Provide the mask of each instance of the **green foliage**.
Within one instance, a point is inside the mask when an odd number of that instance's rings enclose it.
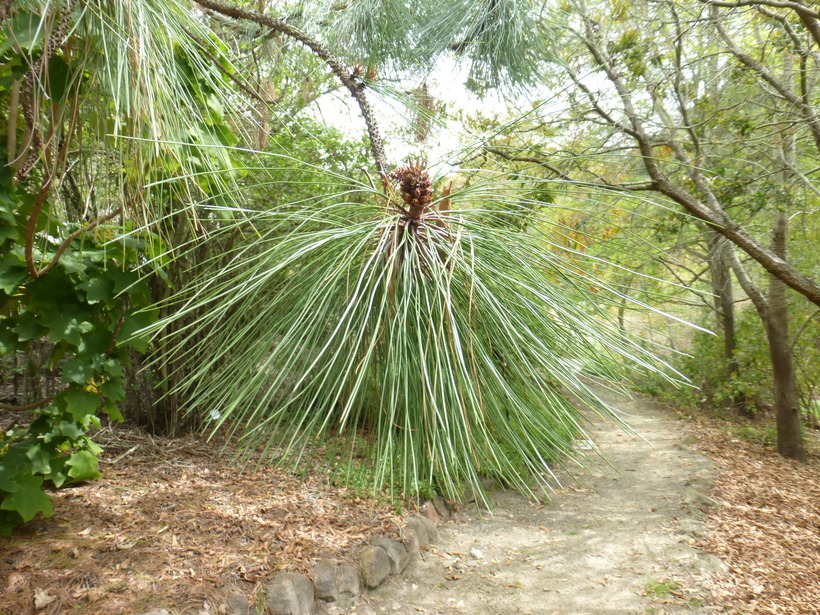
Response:
[[[145,341],[135,337],[117,344],[118,335],[124,330],[141,328],[151,322],[151,312],[139,311],[151,302],[147,286],[132,269],[141,261],[146,240],[137,236],[123,237],[110,228],[101,226],[70,242],[55,266],[37,278],[29,275],[25,262],[23,228],[28,216],[29,195],[11,184],[8,172],[4,174],[0,204],[0,216],[7,230],[0,244],[0,258],[5,266],[0,301],[0,360],[14,353],[31,351],[32,345],[46,339],[50,346],[50,365],[61,370],[62,389],[36,406],[28,427],[14,426],[0,436],[0,533],[6,534],[41,511],[46,517],[52,513],[51,500],[43,491],[44,485],[56,486],[98,478],[97,457],[101,450],[87,433],[100,426],[99,412],[120,421],[119,403],[124,399],[123,374],[129,347],[144,347]],[[64,225],[57,238],[49,235],[45,249],[37,252],[37,259],[48,263],[74,229],[76,225]]]
[[[665,399],[687,410],[702,408],[717,410],[731,406],[740,400],[745,405],[741,410],[748,415],[753,414],[760,405],[767,405],[773,403],[772,366],[763,325],[753,308],[749,306],[737,312],[736,323],[737,348],[734,356],[738,372],[727,378],[728,366],[724,357],[723,338],[701,331],[694,332],[691,351],[673,361],[673,366],[688,377],[697,388],[673,386],[669,381],[651,375],[640,383],[641,389],[648,394]],[[820,360],[816,343],[818,328],[809,306],[799,298],[794,297],[791,307],[793,332],[800,324],[806,324],[794,342],[801,406],[805,418],[813,416],[812,400],[817,396],[820,379]]]
[[[767,446],[771,446],[777,443],[777,433],[775,427],[767,427],[761,428],[748,425],[738,428],[735,433],[738,437],[744,440]]]
[[[337,195],[317,195],[310,201],[262,212],[244,212],[258,233],[246,236],[217,267],[205,273],[175,297],[168,321],[195,312],[198,318],[164,341],[175,344],[191,383],[189,408],[211,418],[214,429],[224,426],[240,438],[252,458],[261,451],[281,461],[298,462],[305,451],[331,434],[348,440],[346,469],[355,479],[369,472],[373,489],[391,485],[405,494],[424,493],[432,486],[453,497],[468,483],[480,491],[480,477],[489,476],[527,491],[529,479],[550,472],[548,464],[563,453],[575,456],[570,443],[582,431],[583,418],[565,393],[569,391],[596,412],[612,417],[609,409],[591,392],[576,370],[589,364],[606,379],[622,376],[618,363],[625,357],[632,363],[652,364],[637,344],[608,322],[599,306],[604,294],[592,295],[584,272],[546,248],[543,226],[551,226],[528,207],[533,233],[486,223],[487,210],[516,215],[515,191],[508,186],[477,185],[451,197],[461,208],[427,224],[421,235],[408,230],[404,218],[385,212],[384,198],[359,184]],[[363,453],[358,443],[363,432],[367,443]]]
[[[331,0],[301,2],[305,28],[315,32],[318,37],[328,40],[332,48],[341,50],[350,63],[358,62],[368,66],[378,67],[381,72],[393,72],[397,69],[426,72],[436,60],[447,54],[470,67],[470,84],[481,90],[501,85],[529,87],[537,76],[538,63],[549,55],[548,45],[540,33],[544,23],[538,19],[538,12],[528,0],[443,0],[434,4],[423,0],[358,0],[341,5]]]

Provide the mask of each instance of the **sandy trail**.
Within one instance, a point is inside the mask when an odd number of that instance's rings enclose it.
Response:
[[[713,467],[708,459],[688,449],[681,424],[667,417],[651,400],[606,396],[609,402],[628,415],[630,423],[645,440],[623,432],[613,425],[598,420],[592,433],[596,444],[615,468],[597,468],[576,474],[580,484],[566,483],[545,506],[534,504],[515,494],[500,490],[492,491],[494,517],[489,518],[474,506],[440,527],[439,547],[414,564],[399,578],[395,578],[373,592],[350,613],[509,615],[514,614],[548,615],[649,614],[702,614],[721,610],[709,605],[708,579],[723,566],[718,560],[689,546],[704,530],[698,505],[707,501]]]

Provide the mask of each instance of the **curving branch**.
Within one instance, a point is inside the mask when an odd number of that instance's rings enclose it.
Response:
[[[813,10],[808,6],[799,2],[784,0],[737,0],[733,1],[713,0],[698,0],[702,3],[726,8],[753,7],[760,7],[787,8],[792,10],[802,16],[804,15],[816,19],[820,19],[820,12]]]
[[[596,96],[569,67],[564,66],[568,75],[589,100],[593,111],[606,123],[631,138],[638,149],[652,189],[664,195],[682,207],[688,214],[701,221],[725,237],[751,257],[770,273],[820,307],[820,286],[816,279],[800,272],[774,251],[759,241],[743,226],[730,217],[717,201],[705,178],[698,172],[691,173],[691,179],[704,197],[705,201],[683,185],[676,182],[664,172],[661,161],[653,153],[657,144],[646,131],[643,118],[634,104],[633,93],[624,81],[623,77],[606,51],[598,33],[602,29],[589,16],[583,14],[585,32],[571,31],[586,48],[596,66],[613,86],[619,100],[623,121],[616,118],[603,107]],[[817,129],[816,137],[820,148],[820,121],[812,110],[798,108],[808,116],[806,120],[813,132]],[[669,145],[680,149],[680,144],[671,141]],[[803,100],[798,97],[796,104],[799,108]]]
[[[45,406],[52,402],[57,395],[67,392],[70,387],[66,387],[57,393],[51,395],[34,403],[22,406],[11,405],[11,404],[0,403],[0,409],[4,410],[21,411],[34,410]]]
[[[381,135],[372,109],[364,93],[365,84],[357,78],[341,59],[323,45],[289,23],[285,19],[271,17],[263,13],[225,3],[218,0],[193,0],[200,6],[206,9],[234,19],[247,20],[285,35],[300,42],[326,63],[331,70],[339,79],[357,102],[362,116],[366,124],[371,146],[371,152],[378,172],[382,177],[386,176],[387,163]]]
[[[55,252],[50,262],[41,268],[33,272],[32,277],[37,278],[42,276],[55,266],[59,261],[62,255],[72,242],[87,232],[119,215],[124,211],[122,206],[107,214],[100,217],[86,225],[77,229],[65,238]]]
[[[724,27],[714,5],[713,4],[710,18],[718,33],[736,59],[753,72],[762,80],[769,84],[782,98],[791,104],[805,121],[812,134],[816,147],[820,152],[820,120],[812,104],[808,103],[770,70],[759,61],[741,49],[737,43],[728,33]]]

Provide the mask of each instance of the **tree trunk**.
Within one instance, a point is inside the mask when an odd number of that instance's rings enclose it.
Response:
[[[736,352],[737,343],[735,325],[735,310],[731,272],[728,254],[730,247],[728,240],[714,231],[709,230],[708,249],[708,260],[717,326],[723,337],[725,376],[727,380],[737,379],[739,372],[739,366],[737,361]],[[745,395],[738,393],[732,395],[731,404],[742,415],[750,418],[754,415],[754,411]]]
[[[728,241],[723,237],[711,230],[708,245],[708,262],[710,271],[712,290],[715,297],[714,302],[714,308],[719,328],[723,334],[724,340],[724,358],[726,362],[727,376],[732,377],[738,373],[738,366],[735,355],[736,346],[735,315],[732,283],[728,260],[725,253]]]
[[[796,374],[788,331],[788,310],[786,286],[781,280],[774,276],[769,276],[768,316],[764,321],[767,334],[773,371],[774,397],[777,431],[777,447],[780,455],[805,462],[806,456],[801,429],[800,413]],[[782,259],[786,258],[786,239],[788,231],[788,217],[786,212],[779,211],[776,216],[773,238],[773,249]]]

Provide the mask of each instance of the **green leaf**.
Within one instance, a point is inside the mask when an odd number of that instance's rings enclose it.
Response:
[[[119,408],[115,402],[109,399],[106,399],[103,408],[103,412],[107,415],[113,420],[121,422],[124,418]]]
[[[81,280],[85,280],[88,276],[87,272],[89,268],[89,265],[83,257],[83,254],[78,251],[72,251],[68,250],[60,257],[59,265],[64,269],[66,273],[77,275]]]
[[[76,421],[81,422],[86,416],[95,414],[97,409],[100,405],[99,394],[81,389],[73,389],[61,395],[65,401],[67,409]]]
[[[79,346],[82,341],[82,335],[91,331],[94,329],[94,325],[72,310],[62,311],[56,310],[47,312],[43,315],[42,320],[43,324],[48,328],[50,341],[57,342],[64,340],[75,346]]]
[[[4,327],[0,329],[0,356],[6,355],[21,349],[24,347],[18,341],[17,335],[10,329]]]
[[[31,462],[32,466],[32,472],[40,474],[46,474],[51,471],[50,464],[53,453],[45,449],[39,444],[35,444],[26,450],[26,455]]]
[[[110,358],[104,361],[103,367],[104,371],[111,376],[122,376],[124,372],[123,366],[121,362],[115,358]]]
[[[150,344],[150,338],[146,335],[139,335],[135,336],[135,333],[153,324],[157,319],[157,310],[151,309],[132,312],[124,322],[121,328],[117,347],[131,347],[140,352],[146,352]]]
[[[13,48],[15,44],[25,51],[29,51],[41,45],[45,32],[45,28],[43,27],[41,15],[26,11],[21,11],[11,20],[8,23],[4,29],[4,33],[8,37],[0,45],[0,53],[3,53]]]
[[[135,272],[111,271],[110,275],[114,282],[114,294],[115,296],[125,292],[132,294],[141,292],[147,288],[144,282],[141,282],[139,274]]]
[[[123,386],[122,379],[119,377],[113,377],[100,386],[100,390],[105,397],[115,402],[125,400],[125,392]]]
[[[68,383],[85,384],[93,374],[92,366],[84,359],[77,357],[65,362],[62,369],[62,381]]]
[[[20,234],[16,219],[12,213],[3,209],[0,209],[0,242],[4,239],[9,239],[16,240],[20,239]]]
[[[83,431],[77,423],[73,421],[60,421],[57,427],[60,433],[60,434],[73,441],[77,441],[85,435]]]
[[[5,497],[0,505],[0,509],[14,511],[20,514],[24,522],[30,521],[38,512],[42,512],[44,516],[49,517],[53,511],[51,499],[42,492],[43,477],[28,475],[21,475],[14,479],[17,489]]]
[[[48,88],[53,102],[58,102],[63,101],[69,89],[72,76],[70,67],[61,56],[56,55],[51,57],[48,63]]]
[[[87,450],[93,455],[97,458],[103,452],[103,448],[98,445],[89,438],[86,437],[85,445]],[[99,429],[99,421],[97,417],[92,417],[96,420],[90,421],[95,429]]]
[[[54,460],[52,463],[52,471],[44,477],[44,479],[52,482],[55,488],[59,488],[68,480],[68,476],[66,472],[66,466],[68,459],[62,457]]]
[[[88,332],[83,334],[81,342],[77,347],[77,355],[83,357],[87,362],[92,363],[97,366],[104,356],[112,340],[112,333],[102,326],[95,326],[94,330]]]
[[[92,480],[102,476],[98,469],[98,460],[93,454],[88,451],[78,451],[71,455],[66,465],[72,468],[67,472],[71,478],[77,481]]]
[[[39,321],[36,315],[31,312],[25,311],[17,317],[17,323],[12,329],[17,335],[18,341],[23,342],[42,337],[47,330]]]
[[[82,289],[86,291],[87,301],[92,304],[102,302],[111,305],[114,301],[114,281],[107,277],[99,277],[95,276],[90,278],[78,286]]]

